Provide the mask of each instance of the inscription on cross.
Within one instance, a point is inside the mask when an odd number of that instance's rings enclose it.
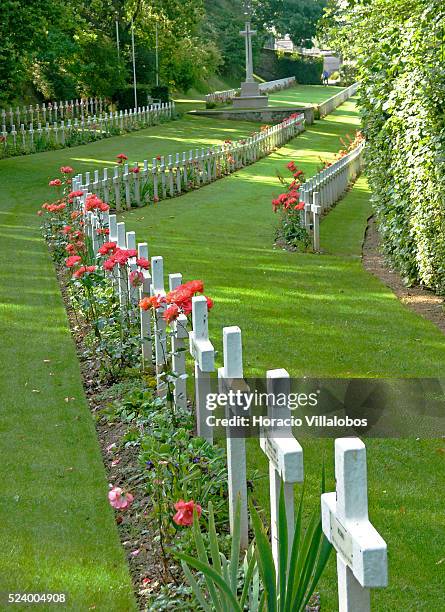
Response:
[[[283,482],[283,487],[286,509],[288,532],[289,554],[292,548],[294,533],[294,483],[303,482],[304,477],[303,462],[303,451],[299,443],[293,436],[291,426],[263,428],[261,432],[260,445],[269,460],[270,497],[271,517],[271,536],[273,556],[276,568],[278,568],[278,522],[280,490]],[[290,392],[290,380],[288,372],[283,369],[267,371],[268,416],[272,419],[290,419],[291,413],[287,402],[283,402],[281,398],[288,397]]]
[[[321,495],[322,527],[325,535],[335,548],[337,557],[339,612],[370,612],[370,588],[387,586],[387,546],[385,542],[370,522],[368,516],[366,449],[362,441],[357,438],[340,438],[335,441],[335,462],[336,492]]]

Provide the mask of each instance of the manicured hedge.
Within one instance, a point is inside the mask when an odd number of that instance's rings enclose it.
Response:
[[[445,8],[441,0],[394,0],[390,3],[379,0],[368,2],[362,0],[339,17],[344,26],[339,32],[334,26],[332,40],[345,54],[349,52],[356,57],[361,81],[360,96],[364,130],[367,140],[367,171],[373,194],[373,202],[385,252],[408,282],[419,282],[445,295],[445,37]]]
[[[288,77],[295,76],[297,83],[304,84],[320,84],[323,67],[323,57],[308,58],[295,54],[276,53],[274,50],[263,49],[261,53],[260,60],[256,72],[263,78],[267,80],[274,80]]]
[[[145,106],[147,103],[147,98],[150,97],[154,99],[158,99],[165,103],[169,101],[169,88],[166,86],[156,86],[145,84],[137,84],[137,92],[138,106]],[[125,88],[120,90],[113,95],[113,100],[117,105],[119,109],[128,109],[134,107],[134,87],[129,85]]]

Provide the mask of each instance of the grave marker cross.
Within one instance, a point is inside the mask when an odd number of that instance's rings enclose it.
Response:
[[[210,381],[210,373],[214,371],[214,348],[209,339],[208,330],[208,311],[206,298],[203,296],[196,296],[192,298],[192,321],[193,329],[189,333],[190,353],[195,362],[195,397],[197,428],[197,434],[211,443],[213,442],[213,432],[211,427],[207,424],[206,419],[208,411],[206,409],[206,399],[211,390]]]
[[[260,440],[260,445],[269,460],[270,497],[271,517],[271,533],[272,549],[275,566],[278,571],[278,524],[280,491],[282,482],[283,484],[288,530],[288,548],[290,556],[294,534],[294,484],[303,481],[304,477],[303,468],[303,451],[299,443],[293,436],[291,426],[278,426],[262,429]],[[290,392],[290,380],[288,372],[283,369],[267,370],[268,417],[275,419],[290,419],[291,413],[288,404],[283,402],[281,398],[288,397]]]
[[[241,505],[240,545],[243,550],[248,548],[248,513],[246,456],[245,439],[236,434],[236,427],[227,426],[226,430],[227,434],[227,454],[228,476],[229,509],[230,531],[234,533],[234,520],[237,501],[239,496]],[[227,394],[231,390],[237,391],[234,387],[239,387],[243,382],[243,364],[241,331],[239,327],[223,327],[223,346],[224,366],[218,370],[219,393]],[[225,418],[247,414],[244,410],[242,405],[227,405]]]
[[[322,527],[325,535],[334,547],[337,553],[339,612],[370,612],[370,587],[385,587],[387,583],[387,547],[385,542],[369,521],[368,516],[366,449],[362,441],[357,438],[340,438],[335,441],[335,460],[336,492],[321,495]]]

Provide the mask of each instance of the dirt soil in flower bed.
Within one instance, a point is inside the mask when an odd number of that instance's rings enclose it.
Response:
[[[57,273],[70,325],[72,336],[75,343],[80,364],[85,392],[96,426],[96,430],[109,483],[115,486],[128,487],[129,481],[140,473],[138,466],[138,447],[119,448],[119,453],[115,454],[114,448],[118,447],[128,427],[119,421],[111,422],[97,414],[109,402],[119,399],[119,395],[112,388],[112,384],[101,383],[99,375],[100,363],[98,359],[89,359],[85,357],[86,351],[85,338],[90,329],[77,317],[71,305],[66,286],[68,278],[65,269],[58,268]],[[170,583],[181,584],[183,580],[182,572],[176,563],[171,563],[167,568],[163,567],[160,546],[154,539],[157,531],[149,528],[151,524],[146,512],[151,505],[142,485],[133,479],[130,488],[137,502],[124,512],[116,513],[116,520],[121,541],[129,566],[135,594],[140,610],[147,610],[147,597],[158,591],[163,584]]]
[[[388,265],[382,253],[381,248],[380,237],[375,222],[374,217],[370,217],[367,228],[363,245],[363,255],[362,259],[365,269],[377,277],[394,292],[401,302],[418,314],[432,322],[445,334],[445,321],[444,298],[427,289],[420,286],[407,287],[404,283],[399,273]]]

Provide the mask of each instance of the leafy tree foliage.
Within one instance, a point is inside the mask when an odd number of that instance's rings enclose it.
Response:
[[[360,102],[365,134],[367,138],[367,170],[373,193],[373,201],[386,252],[405,277],[408,282],[419,281],[441,293],[445,293],[445,41],[445,7],[442,0],[356,0],[330,3],[324,23],[324,31],[330,43],[347,58],[357,61],[358,74],[361,81]]]
[[[323,14],[323,10],[326,5],[326,0],[256,0],[254,6],[257,20],[261,22],[270,28],[274,28],[277,33],[283,36],[289,34],[291,39],[295,45],[302,46],[311,46],[311,40],[315,35],[318,22]]]
[[[140,82],[155,84],[155,32],[157,24],[159,38],[160,82],[179,88],[187,89],[198,79],[204,79],[213,74],[220,60],[215,45],[203,39],[201,25],[205,15],[203,0],[79,0],[64,2],[58,0],[2,0],[0,27],[0,100],[7,103],[25,99],[31,85],[44,98],[70,98],[80,95],[96,95],[111,96],[132,78],[131,53],[131,30],[134,23],[134,29],[137,63],[137,77]],[[120,60],[118,56],[116,40],[116,22],[118,26],[120,45]]]

